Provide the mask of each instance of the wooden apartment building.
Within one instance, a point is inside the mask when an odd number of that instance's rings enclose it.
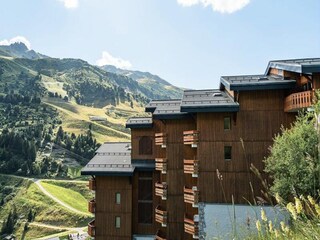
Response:
[[[281,126],[288,127],[294,121],[297,111],[311,107],[316,89],[320,88],[320,58],[270,61],[264,74],[260,75],[232,76],[222,76],[219,89],[209,90],[185,90],[182,99],[172,100],[152,100],[146,107],[146,112],[150,112],[153,117],[143,118],[130,118],[126,126],[131,129],[131,143],[105,143],[97,151],[96,156],[82,169],[82,175],[92,175],[89,186],[95,193],[95,199],[89,202],[89,211],[95,214],[95,220],[88,224],[88,234],[98,240],[107,239],[156,239],[160,240],[209,239],[216,226],[211,223],[210,217],[217,215],[231,205],[239,206],[239,211],[245,211],[241,206],[245,206],[261,195],[261,182],[250,169],[251,163],[262,172],[262,177],[267,178],[263,173],[263,159],[267,156],[275,134],[279,133]]]

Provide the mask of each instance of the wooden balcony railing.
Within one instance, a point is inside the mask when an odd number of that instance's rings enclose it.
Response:
[[[196,186],[195,186],[191,188],[184,187],[184,201],[185,203],[189,203],[193,205],[193,207],[197,207],[198,206],[199,198],[199,191],[198,191]]]
[[[155,161],[155,168],[157,171],[161,171],[162,174],[165,174],[167,170],[167,159],[161,158],[156,158]]]
[[[88,225],[88,235],[92,237],[95,237],[95,220],[92,220]]]
[[[189,131],[184,131],[183,134],[183,138],[184,144],[189,145],[191,145],[191,147],[197,147],[197,146],[199,139],[199,132],[195,130],[191,130]]]
[[[192,174],[192,177],[198,177],[199,168],[199,164],[198,160],[186,160],[185,158],[184,163],[184,173],[187,174]]]
[[[88,202],[88,211],[91,213],[95,213],[96,205],[96,203],[94,199],[92,199],[92,200]]]
[[[155,195],[157,196],[159,196],[163,199],[161,200],[166,200],[167,196],[167,185],[164,181],[163,183],[158,182],[156,183],[155,184]]]
[[[166,227],[167,223],[167,211],[163,210],[160,206],[157,206],[155,210],[155,218],[156,222],[161,223],[162,227]]]
[[[312,105],[313,95],[312,91],[310,90],[311,91],[307,91],[296,93],[290,94],[285,100],[284,111],[287,112],[295,112],[304,108],[310,107]]]
[[[165,133],[156,133],[155,136],[155,145],[159,145],[163,148],[166,148],[167,138]]]
[[[90,190],[96,190],[96,180],[94,178],[90,178],[92,179],[89,179],[89,183],[88,186]]]
[[[155,237],[156,240],[166,240],[165,233],[161,232],[163,231],[158,230]]]
[[[189,234],[191,234],[196,240],[199,236],[198,217],[198,215],[194,215],[193,219],[189,218],[190,217],[185,216],[184,221],[184,231]]]

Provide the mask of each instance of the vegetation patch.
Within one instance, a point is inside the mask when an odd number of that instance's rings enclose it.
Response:
[[[44,182],[39,183],[52,195],[68,205],[84,213],[84,214],[88,213],[88,201],[79,193],[73,190],[62,187]]]
[[[21,229],[21,223],[30,220],[28,216],[32,213],[32,221],[38,222],[54,226],[83,227],[87,225],[87,224],[92,218],[91,216],[84,214],[78,214],[70,211],[57,203],[42,193],[38,186],[30,180],[6,175],[7,176],[0,176],[0,184],[3,185],[10,186],[10,184],[14,184],[14,189],[12,190],[10,200],[6,199],[3,205],[0,209],[0,221],[4,223],[1,225],[5,224],[10,213],[16,215],[15,223],[13,227],[13,232],[19,240],[24,232]],[[87,206],[87,201],[80,193],[76,194],[71,189],[73,197],[77,196],[82,204]],[[44,235],[52,234],[52,229],[44,228]],[[60,187],[64,194],[68,194],[71,192],[65,191],[64,187]],[[36,233],[32,233],[33,228],[30,228],[27,233],[36,235]],[[45,234],[46,229],[48,230],[48,234]],[[64,201],[67,197],[63,197]]]
[[[43,184],[45,183],[53,185],[64,188],[65,189],[69,189],[77,193],[79,193],[87,200],[91,199],[93,196],[92,192],[88,187],[88,182],[86,181],[77,181],[59,180],[43,180],[42,183]],[[87,212],[87,209],[86,210]]]

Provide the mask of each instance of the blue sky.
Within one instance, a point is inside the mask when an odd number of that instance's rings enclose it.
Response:
[[[0,43],[5,44],[18,35],[30,41],[32,49],[53,57],[81,58],[93,64],[111,63],[115,65],[154,73],[178,86],[197,89],[204,88],[218,88],[220,75],[231,75],[263,73],[269,60],[278,59],[312,57],[320,57],[320,0],[153,0],[3,0],[1,4],[0,27]]]

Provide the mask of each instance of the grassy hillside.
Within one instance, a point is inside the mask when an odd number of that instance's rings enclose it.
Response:
[[[88,206],[87,199],[78,192],[74,191],[74,190],[55,185],[47,182],[41,182],[40,184],[52,195],[71,207],[75,209],[84,213],[89,214],[88,211]]]
[[[70,211],[57,203],[41,192],[37,185],[30,180],[12,176],[4,175],[0,175],[0,185],[5,187],[0,189],[0,195],[1,199],[4,199],[3,205],[0,210],[0,221],[5,221],[9,213],[12,209],[16,209],[18,219],[15,228],[15,233],[18,239],[23,235],[25,235],[25,239],[32,239],[36,236],[39,237],[63,231],[65,228],[80,227],[84,227],[91,219],[90,215],[82,214],[78,214]],[[55,184],[53,181],[41,183],[53,192],[59,189],[59,199],[67,201],[74,207],[78,207],[86,211],[86,200],[90,198],[85,182],[69,183],[67,184],[68,188],[59,185],[64,183],[59,183]],[[24,226],[27,221],[28,214],[30,209],[34,215],[34,219],[29,225],[28,230],[24,232]],[[37,226],[37,223],[46,224],[50,226],[55,226],[63,229],[55,229]],[[79,199],[82,201],[70,201],[71,199]],[[80,194],[85,192],[85,195]]]
[[[137,115],[143,111],[143,108],[137,104],[133,109],[127,104],[120,104],[116,107],[110,105],[103,108],[95,108],[76,104],[74,101],[66,102],[58,98],[46,98],[42,101],[48,105],[57,109],[62,120],[62,126],[64,130],[68,132],[72,132],[76,134],[80,134],[85,132],[91,124],[92,128],[92,132],[97,141],[101,143],[107,141],[127,141],[130,137],[129,130],[125,128],[125,123],[128,117]],[[94,121],[89,118],[93,116],[100,117],[106,119],[103,121]]]

